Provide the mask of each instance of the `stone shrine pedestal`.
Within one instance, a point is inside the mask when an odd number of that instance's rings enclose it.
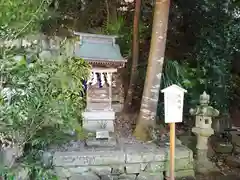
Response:
[[[53,156],[53,167],[58,177],[62,180],[81,180],[85,179],[90,180],[116,179],[127,180],[164,180],[169,173],[169,146],[165,145],[159,147],[151,143],[133,143],[125,142],[120,140],[121,142],[119,147],[99,148],[94,148],[94,149],[86,147],[82,150],[78,148],[77,151],[71,150],[64,152],[55,152]],[[195,177],[193,162],[193,154],[191,150],[182,145],[176,145],[175,158],[175,174],[176,178],[189,177]]]
[[[119,112],[119,105],[123,103],[121,100],[124,97],[119,96],[115,96],[118,88],[122,86],[122,81],[118,79],[117,81],[115,77],[119,77],[119,72],[118,70],[124,67],[127,60],[122,57],[119,45],[116,42],[116,36],[82,33],[78,32],[74,32],[75,35],[79,36],[79,42],[75,44],[74,53],[75,57],[81,58],[87,61],[91,66],[91,71],[88,78],[84,80],[84,85],[86,92],[86,109],[83,115],[83,129],[87,131],[87,136],[86,144],[89,146],[111,146],[117,144],[114,135],[114,129],[115,111],[114,107],[117,107]]]
[[[101,146],[115,146],[116,144],[116,139],[114,136],[114,128],[115,112],[111,111],[107,112],[107,111],[97,111],[93,112],[84,112],[83,115],[84,118],[83,123],[83,128],[90,133],[88,133],[88,137],[86,140],[86,145],[88,146],[92,146],[96,147]]]

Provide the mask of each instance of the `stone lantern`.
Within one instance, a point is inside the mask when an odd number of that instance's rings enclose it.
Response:
[[[195,127],[192,128],[192,132],[197,136],[197,144],[196,149],[197,147],[196,156],[196,160],[195,167],[197,172],[203,173],[216,170],[216,168],[214,164],[208,159],[208,139],[213,133],[214,135],[214,131],[211,126],[212,124],[212,118],[217,116],[219,115],[219,111],[210,106],[209,105],[210,96],[205,92],[203,92],[203,93],[200,97],[200,105],[199,105],[194,109],[190,109],[190,114],[195,117]]]
[[[195,119],[195,127],[192,128],[192,132],[197,136],[197,149],[207,150],[208,148],[208,139],[213,133],[214,135],[214,131],[211,126],[212,126],[212,118],[217,116],[219,115],[219,111],[211,106],[209,106],[209,104],[210,96],[205,92],[204,91],[202,95],[200,95],[200,105],[199,105],[194,109],[190,109],[190,113],[192,116],[196,116]]]

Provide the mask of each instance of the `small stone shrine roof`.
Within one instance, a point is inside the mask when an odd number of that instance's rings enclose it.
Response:
[[[123,58],[120,52],[120,47],[116,43],[116,36],[99,35],[95,34],[81,33],[75,32],[74,34],[79,36],[80,37],[80,41],[76,44],[74,53],[76,57],[82,58],[86,60],[91,64],[102,65],[113,65],[122,66],[126,63],[126,59]]]

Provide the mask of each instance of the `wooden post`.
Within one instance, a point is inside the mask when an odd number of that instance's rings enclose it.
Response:
[[[170,123],[170,180],[175,180],[175,123]]]
[[[112,109],[112,73],[109,72],[110,76],[110,81],[109,79],[110,83],[108,81],[109,85],[109,101],[110,105],[109,106],[111,111]]]

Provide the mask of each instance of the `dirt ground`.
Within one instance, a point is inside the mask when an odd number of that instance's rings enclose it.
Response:
[[[240,176],[239,176],[235,174],[223,175],[222,173],[218,172],[210,172],[212,173],[204,174],[196,174],[195,180],[240,180]],[[176,179],[179,180],[192,180],[195,178],[182,178],[180,179]]]

